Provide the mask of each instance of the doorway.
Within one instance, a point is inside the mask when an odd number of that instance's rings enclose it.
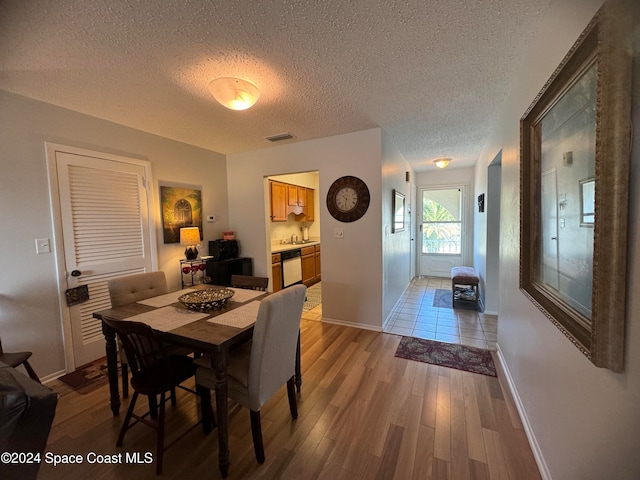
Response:
[[[71,147],[46,143],[56,254],[66,366],[67,372],[105,356],[105,342],[100,322],[92,317],[94,311],[106,309],[111,307],[107,286],[108,280],[115,277],[150,271],[156,268],[155,233],[149,188],[151,181],[150,162]],[[67,294],[84,290],[88,292],[88,298],[80,303],[67,302]]]
[[[451,268],[456,266],[465,265],[467,258],[467,239],[465,222],[467,215],[465,210],[467,189],[465,185],[434,187],[421,190],[420,203],[418,207],[421,213],[421,221],[418,234],[420,240],[419,271],[420,276],[431,277],[450,277]]]

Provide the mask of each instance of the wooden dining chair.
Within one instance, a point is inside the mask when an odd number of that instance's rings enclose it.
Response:
[[[112,308],[125,305],[156,296],[168,293],[168,287],[164,272],[160,271],[156,271],[125,276],[111,279],[108,283],[108,289]],[[123,398],[128,397],[129,382],[128,363],[126,356],[123,352],[121,343],[119,344],[121,367]],[[177,347],[166,347],[174,354],[186,354],[190,353],[188,350]],[[172,402],[175,402],[175,396],[172,396]]]
[[[3,349],[1,339],[0,340],[0,362],[1,362],[13,368],[23,365],[29,376],[31,378],[39,383],[41,383],[37,375],[27,360],[32,356],[32,352],[18,352],[12,353],[4,352]]]
[[[197,386],[197,392],[179,385],[196,374],[196,366],[193,362],[193,358],[183,355],[171,355],[150,326],[140,322],[105,319],[106,323],[115,330],[123,346],[132,375],[131,382],[134,392],[116,443],[117,448],[122,446],[125,434],[129,428],[140,422],[156,429],[157,433],[156,460],[156,474],[161,474],[164,450],[164,432],[166,392],[178,387],[197,395],[201,398],[202,419],[189,429],[190,430],[202,422],[204,434],[210,433],[213,423],[213,415],[211,403],[210,390]],[[156,403],[156,396],[160,394],[159,411],[156,421],[150,421],[146,418],[152,410],[143,415],[134,414],[134,410],[139,393],[148,396],[151,404]],[[131,423],[133,417],[136,421]]]
[[[299,329],[306,289],[305,285],[295,285],[270,295],[261,301],[251,341],[230,352],[227,370],[228,396],[250,410],[250,416],[255,455],[258,462],[263,463],[265,459],[260,416],[261,407],[275,394],[282,385],[287,384],[288,398],[291,416],[295,419],[298,415],[294,379]],[[196,374],[196,384],[209,389],[215,389],[216,378],[215,373],[210,367],[209,359],[203,357],[194,361],[199,365]]]
[[[251,289],[259,291],[267,291],[268,283],[269,280],[268,277],[260,277],[244,275],[232,275],[231,277],[230,286],[236,288]]]

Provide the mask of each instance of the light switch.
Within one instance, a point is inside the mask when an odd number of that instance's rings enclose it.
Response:
[[[35,240],[36,246],[36,253],[39,254],[50,253],[51,251],[50,243],[50,239],[46,238],[42,238],[44,239],[37,239]]]
[[[344,235],[343,228],[335,228],[334,231],[334,238],[339,239],[343,239],[344,237]]]
[[[208,215],[207,217],[207,221],[210,222],[215,222],[216,220],[216,219],[215,215]]]

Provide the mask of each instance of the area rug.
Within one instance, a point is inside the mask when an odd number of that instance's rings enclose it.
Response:
[[[308,311],[314,308],[322,303],[322,297],[321,282],[318,282],[307,289],[306,295],[306,299],[303,307],[303,311]]]
[[[436,289],[433,302],[433,306],[439,308],[447,308],[452,309],[452,290],[442,289]]]
[[[107,371],[106,358],[101,358],[74,371],[57,378],[61,381],[80,394],[86,394],[93,391],[108,382],[108,375]]]
[[[399,345],[395,354],[396,357],[427,363],[490,376],[497,376],[495,366],[489,350],[466,346],[404,336],[401,340]]]

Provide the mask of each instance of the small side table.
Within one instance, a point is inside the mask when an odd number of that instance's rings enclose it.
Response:
[[[205,283],[205,274],[206,264],[204,260],[200,258],[197,258],[192,260],[184,259],[180,259],[180,264],[182,287],[183,288],[200,284]]]

